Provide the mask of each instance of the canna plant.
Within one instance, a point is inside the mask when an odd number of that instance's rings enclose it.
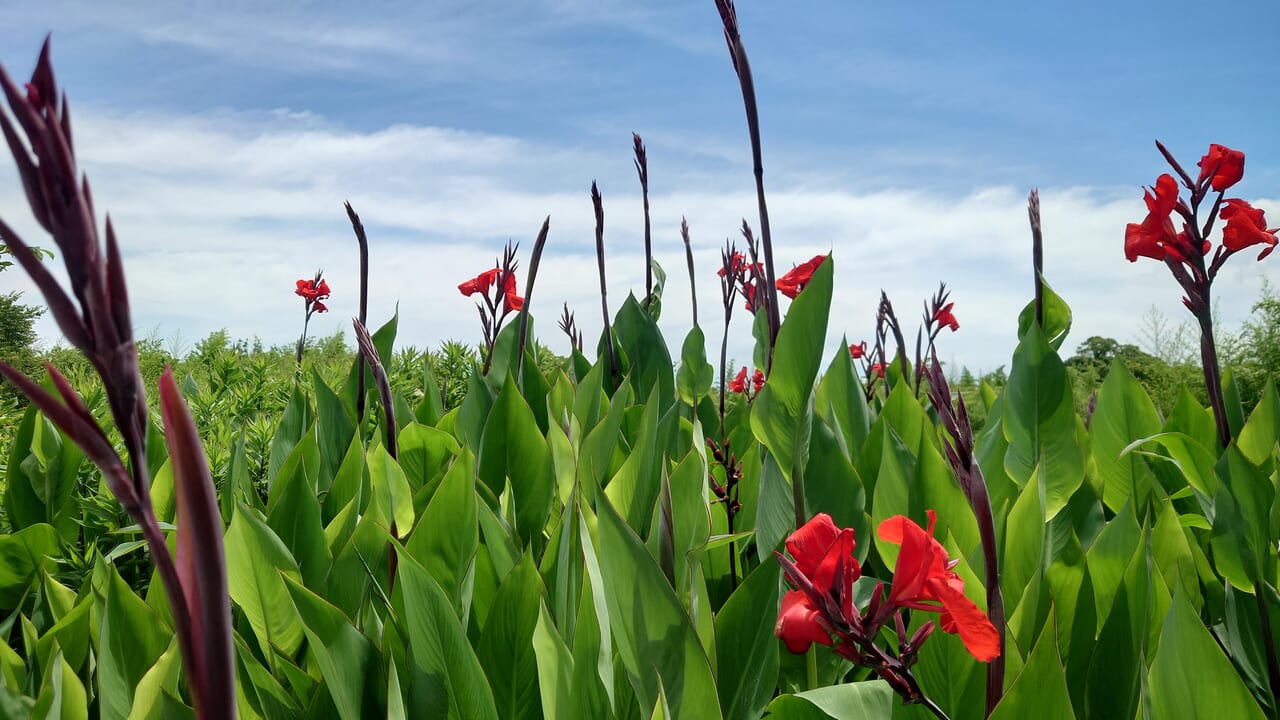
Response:
[[[717,2],[746,104],[761,227],[760,245],[744,222],[744,253],[726,247],[721,272],[726,327],[742,294],[757,342],[751,363],[735,374],[721,353],[718,388],[696,318],[675,362],[653,311],[662,275],[638,297],[605,303],[603,198],[592,189],[604,324],[592,358],[567,306],[560,324],[573,346],[563,366],[540,360],[533,291],[550,222],[542,224],[520,297],[513,247],[490,269],[458,287],[480,307],[485,358],[456,342],[431,357],[395,347],[398,317],[373,330],[356,318],[358,351],[345,374],[313,369],[287,389],[271,428],[204,404],[207,392],[164,373],[159,389],[161,434],[146,409],[116,238],[108,223],[101,251],[86,184],[77,179],[64,100],[58,102],[46,51],[25,94],[2,76],[17,125],[0,117],[36,218],[53,236],[72,282],[63,291],[6,224],[0,234],[41,290],[65,334],[102,376],[103,401],[81,400],[52,368],[48,389],[5,368],[6,379],[34,398],[7,449],[0,582],[0,707],[17,717],[198,717],[709,718],[859,718],[1188,717],[1275,718],[1276,502],[1280,399],[1273,386],[1247,419],[1224,372],[1221,413],[1186,394],[1166,417],[1121,363],[1110,370],[1088,418],[1079,416],[1059,349],[1070,329],[1070,308],[1045,283],[1037,195],[1030,202],[1036,292],[1021,316],[1007,386],[981,388],[985,424],[976,432],[936,358],[935,339],[959,323],[944,288],[927,303],[913,375],[888,294],[881,295],[875,341],[827,347],[837,257],[819,255],[776,278],[764,199],[756,100],[733,4]],[[102,509],[79,482],[82,453],[100,468],[89,477],[113,491],[127,515],[116,533],[141,540],[101,548],[82,528],[103,523]],[[1258,213],[1222,198],[1223,255],[1274,241]],[[1151,219],[1131,233],[1144,254],[1187,250],[1164,226],[1169,193],[1156,183]],[[1236,172],[1233,151],[1211,150],[1195,186],[1221,194]],[[242,439],[208,470],[197,432]],[[186,392],[201,409],[200,428],[184,412]],[[1195,259],[1170,266],[1196,280]],[[359,242],[367,246],[359,216],[347,209]],[[680,228],[692,277],[691,240]]]

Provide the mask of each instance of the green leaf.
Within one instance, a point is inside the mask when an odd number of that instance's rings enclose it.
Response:
[[[56,567],[55,558],[61,557],[58,532],[51,526],[41,523],[27,527],[12,534],[0,534],[0,608],[9,609],[18,607],[23,601],[36,578],[37,571],[42,568],[47,572],[53,572]]]
[[[498,717],[494,697],[480,664],[465,635],[464,631],[448,597],[422,566],[405,553],[399,565],[398,579],[392,599],[397,616],[409,641],[409,649],[416,675],[409,687],[407,710],[411,717],[456,718],[463,720],[494,720]]]
[[[676,416],[671,412],[672,404],[667,404],[668,410],[663,415],[662,404],[656,387],[649,395],[643,407],[637,435],[627,458],[605,488],[605,493],[612,504],[635,531],[643,536],[648,534],[648,524],[658,495],[662,473],[666,468],[664,449],[669,447],[676,427]]]
[[[778,332],[770,373],[765,385],[754,400],[750,420],[753,434],[778,460],[778,465],[787,480],[791,482],[794,471],[802,470],[810,423],[809,416],[813,410],[812,397],[825,341],[832,295],[834,262],[829,256],[813,274],[809,282],[792,303]]]
[[[494,699],[500,718],[536,720],[543,717],[539,687],[539,678],[533,640],[544,590],[530,553],[525,553],[521,560],[502,582],[475,651],[493,690]]]
[[[415,517],[412,494],[407,478],[397,462],[388,453],[385,447],[378,443],[368,450],[366,460],[370,476],[371,503],[369,512],[376,517],[382,519],[386,528],[395,528],[398,537],[405,537],[413,526]]]
[[[105,720],[124,720],[128,716],[137,687],[147,672],[160,657],[170,642],[172,634],[150,607],[135,595],[113,567],[108,567],[105,588],[105,595],[96,654],[98,666],[98,691],[100,716]]]
[[[127,720],[160,720],[163,716],[163,698],[165,694],[178,696],[178,681],[181,669],[181,659],[176,635],[166,650],[143,677],[136,690],[133,704]]]
[[[1248,460],[1234,443],[1223,452],[1216,468],[1219,486],[1214,498],[1215,515],[1213,522],[1212,546],[1218,571],[1240,590],[1251,592],[1254,584],[1261,580],[1275,584],[1276,560],[1270,525],[1271,511],[1276,499],[1276,490],[1270,478]]]
[[[311,587],[320,587],[330,566],[331,556],[325,539],[320,506],[312,488],[301,472],[294,472],[287,478],[278,479],[267,515],[267,524],[289,550],[306,584]]]
[[[557,631],[544,602],[539,604],[539,614],[532,640],[538,671],[538,683],[541,701],[541,709],[544,715],[551,718],[568,717],[574,702],[573,691],[574,661],[569,650]]]
[[[474,461],[469,450],[464,449],[449,469],[414,530],[405,545],[406,551],[426,569],[445,591],[459,617],[463,616],[463,589],[477,550],[478,542],[478,514],[475,490]]]
[[[313,369],[313,384],[316,394],[315,438],[319,449],[320,465],[316,485],[318,491],[327,493],[344,459],[356,430],[354,414],[354,393],[350,407],[327,386],[317,370]]]
[[[1132,439],[1154,435],[1161,431],[1161,423],[1154,405],[1142,387],[1120,360],[1115,359],[1098,393],[1096,406],[1090,425],[1090,450],[1102,488],[1103,501],[1110,510],[1117,511],[1132,495],[1136,495],[1135,507],[1146,508],[1151,501],[1152,484],[1155,478],[1145,459],[1137,454],[1123,454]]]
[[[1055,351],[1060,349],[1072,325],[1072,313],[1069,305],[1041,278],[1043,309],[1043,324],[1042,331]],[[1034,299],[1019,313],[1018,328],[1018,337],[1020,341],[1024,339],[1032,325],[1035,325],[1035,303]]]
[[[681,400],[692,407],[696,407],[698,400],[710,390],[714,377],[714,368],[706,359],[705,337],[700,327],[695,325],[686,336],[682,346],[680,367],[677,373],[677,386]]]
[[[623,349],[631,367],[627,377],[636,397],[646,397],[656,390],[659,406],[659,413],[663,415],[676,399],[676,393],[672,359],[655,318],[644,310],[633,294],[629,294],[615,317],[613,327],[615,340]]]
[[[864,486],[846,453],[842,450],[843,438],[819,416],[814,415],[812,422],[808,463],[804,475],[804,489],[807,511],[810,516],[827,512],[838,527],[852,527],[857,538],[870,538],[870,529],[865,504]],[[863,541],[859,557],[864,557],[869,544]]]
[[[252,509],[239,505],[225,536],[229,593],[232,599],[245,615],[257,638],[263,653],[270,661],[273,648],[291,657],[300,646],[303,635],[303,627],[288,598],[284,578],[301,579],[296,561],[274,531]]]
[[[667,690],[671,708],[676,718],[720,718],[721,712],[710,665],[691,623],[652,557],[638,538],[606,500],[601,500],[599,521],[599,556],[610,623],[620,656],[642,708],[652,708],[658,699],[659,681]]]
[[[346,720],[380,716],[385,713],[381,694],[386,682],[380,655],[373,643],[355,627],[339,609],[296,582],[293,578],[285,576],[286,587],[303,625],[313,657],[340,717]]]
[[[1054,623],[1051,616],[1050,622],[1046,622],[1037,642],[1020,673],[990,716],[991,720],[1018,720],[1034,717],[1038,720],[1075,720],[1063,666],[1059,655]]]
[[[279,471],[297,444],[307,432],[314,420],[306,398],[301,389],[301,382],[295,385],[280,422],[276,427],[271,443],[267,479],[268,488],[273,483]]]
[[[1007,611],[1010,615],[1018,606],[1023,590],[1038,571],[1042,571],[1044,560],[1045,526],[1043,504],[1038,474],[1033,474],[1022,490],[1008,515],[1002,541],[1001,567],[1003,597]]]
[[[541,535],[555,494],[555,477],[549,448],[544,437],[539,433],[533,414],[509,375],[490,412],[485,426],[478,457],[479,477],[495,496],[501,495],[507,482],[511,484],[516,512],[517,530],[526,543]]]
[[[754,720],[762,715],[777,685],[779,643],[773,632],[779,605],[779,572],[776,559],[769,555],[764,562],[753,571],[729,598],[715,617],[715,629],[719,696],[726,720]]]
[[[1008,385],[1005,392],[1002,417],[1004,433],[1009,445],[1005,460],[1005,469],[1018,484],[1024,484],[1038,466],[1044,489],[1047,518],[1051,519],[1063,509],[1071,496],[1084,480],[1085,457],[1076,439],[1076,418],[1072,393],[1065,367],[1058,355],[1048,344],[1038,326],[1034,323],[1015,351]]]
[[[85,688],[71,666],[65,660],[60,650],[54,654],[46,670],[41,686],[41,690],[31,716],[49,719],[79,720],[88,717],[88,706]]]
[[[1248,420],[1240,431],[1237,444],[1242,454],[1254,465],[1263,466],[1277,450],[1277,439],[1280,428],[1280,395],[1277,394],[1273,378],[1268,378],[1259,400]]]
[[[1236,672],[1183,594],[1179,590],[1174,595],[1161,632],[1159,645],[1149,671],[1146,692],[1150,703],[1151,717],[1228,718],[1235,720],[1261,720],[1265,717]]]
[[[858,720],[865,718],[887,718],[891,716],[894,693],[888,684],[881,679],[823,687],[793,695],[781,695],[768,706],[768,717],[772,720]]]
[[[836,433],[841,442],[841,449],[851,462],[859,458],[870,429],[871,412],[860,381],[847,348],[847,338],[843,338],[841,344],[818,385],[815,410]]]

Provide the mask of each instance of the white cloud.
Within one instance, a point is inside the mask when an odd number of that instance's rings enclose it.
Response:
[[[615,312],[630,289],[644,288],[639,194],[627,152],[612,157],[516,138],[432,127],[396,126],[359,133],[298,113],[241,114],[226,112],[200,117],[110,113],[88,107],[77,111],[77,144],[100,211],[110,211],[124,247],[135,320],[141,331],[193,340],[224,326],[236,337],[260,336],[269,343],[288,343],[299,332],[300,301],[292,293],[293,281],[323,267],[334,291],[330,314],[314,320],[313,334],[347,327],[357,305],[356,249],[341,203],[350,197],[369,229],[371,244],[370,322],[382,322],[400,304],[402,345],[433,346],[445,339],[479,340],[479,328],[470,302],[454,286],[490,265],[508,237],[522,242],[522,265],[544,215],[552,215],[552,228],[534,302],[543,341],[562,352],[567,344],[554,328],[563,301],[569,303],[591,343],[601,327],[588,183],[598,176],[605,196],[610,309]],[[853,341],[871,336],[879,291],[888,290],[911,341],[923,301],[946,280],[962,330],[941,337],[939,356],[979,370],[1006,364],[1013,349],[1017,312],[1031,296],[1030,247],[1023,189],[983,187],[959,198],[900,189],[871,192],[779,184],[768,189],[778,272],[821,252],[834,251],[838,272],[827,355],[843,333]],[[1123,226],[1144,212],[1138,188],[1044,188],[1046,278],[1075,309],[1076,324],[1066,350],[1095,333],[1136,342],[1140,316],[1152,305],[1181,320],[1180,291],[1160,263],[1123,260]],[[759,233],[751,174],[708,175],[665,155],[651,172],[700,181],[652,197],[655,253],[669,275],[662,324],[674,355],[690,325],[687,276],[678,229],[681,214],[688,216],[695,249],[700,311],[712,355],[718,347],[721,328],[715,269],[724,237],[734,236],[744,215]],[[1247,315],[1263,269],[1246,252],[1231,262],[1217,285],[1223,320],[1232,329]],[[0,172],[0,214],[35,244],[50,244],[33,228],[13,171]],[[741,359],[751,356],[747,314],[736,310],[729,355]],[[0,274],[0,289],[30,289],[17,270]],[[57,331],[47,317],[38,328],[51,341]],[[1280,201],[1258,203],[1280,215]]]

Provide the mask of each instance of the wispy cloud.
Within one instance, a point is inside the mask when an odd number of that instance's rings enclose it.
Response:
[[[543,319],[539,335],[555,349],[564,347],[552,324],[563,301],[575,309],[588,337],[599,331],[591,209],[586,190],[594,176],[604,189],[611,299],[644,285],[639,196],[629,155],[621,148],[615,157],[528,139],[447,128],[400,125],[369,131],[347,129],[306,113],[218,113],[196,117],[81,109],[76,113],[78,145],[100,209],[110,211],[122,238],[137,325],[193,339],[225,326],[233,335],[287,343],[298,331],[292,281],[323,266],[336,294],[319,331],[344,329],[356,303],[355,247],[340,203],[349,197],[370,228],[373,318],[387,317],[399,304],[402,343],[428,347],[448,338],[476,340],[479,332],[468,300],[456,292],[455,284],[490,265],[506,239],[531,240],[545,214],[552,215],[552,229],[533,311]],[[908,328],[913,327],[922,301],[944,280],[952,289],[962,329],[941,339],[942,358],[985,370],[1007,362],[1015,340],[1016,311],[1030,298],[1029,244],[1023,188],[991,187],[957,196],[920,190],[866,191],[833,183],[821,188],[779,180],[769,190],[777,259],[784,267],[818,253],[835,252],[838,279],[828,352],[844,333],[854,340],[870,336],[878,292],[888,290]],[[1144,212],[1136,188],[1042,188],[1048,280],[1075,308],[1076,328],[1067,348],[1095,333],[1135,342],[1137,318],[1152,304],[1180,319],[1179,293],[1164,267],[1154,262],[1127,263],[1121,249],[1124,225]],[[701,180],[669,187],[653,196],[656,253],[669,275],[662,326],[675,347],[691,323],[678,223],[685,214],[692,229],[703,309],[719,299],[714,270],[724,238],[735,235],[743,216],[755,226],[751,177],[736,167],[710,172],[673,154],[652,156],[653,173]],[[1260,282],[1259,267],[1243,256],[1232,262],[1219,284],[1223,319],[1229,327],[1245,317]],[[36,244],[46,242],[31,224],[13,173],[0,173],[0,213]],[[729,349],[736,358],[750,357],[750,333],[745,313],[738,310]],[[28,289],[14,271],[0,275],[0,286]],[[703,312],[708,337],[721,333],[714,313]],[[39,329],[48,340],[57,333],[46,319]],[[1260,205],[1280,214],[1276,200],[1259,200]]]

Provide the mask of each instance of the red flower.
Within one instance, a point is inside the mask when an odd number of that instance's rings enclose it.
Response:
[[[999,635],[983,611],[964,595],[964,582],[952,569],[959,561],[950,559],[945,549],[933,536],[937,513],[928,510],[929,526],[927,531],[905,516],[899,515],[885,520],[877,530],[881,540],[901,546],[894,571],[894,577],[888,601],[897,606],[940,613],[941,627],[947,633],[958,633],[967,650],[979,661],[988,662],[999,656]]]
[[[295,294],[304,298],[309,302],[312,302],[323,299],[328,298],[330,294],[330,290],[326,280],[321,279],[317,285],[316,280],[300,279],[296,281],[296,287]]]
[[[852,585],[860,577],[861,569],[853,554],[855,543],[853,528],[837,528],[829,515],[821,512],[788,537],[785,547],[794,559],[796,570],[808,580],[819,595],[832,595],[839,600],[841,610],[847,619],[852,615]],[[811,597],[803,591],[795,590],[785,594],[774,634],[785,641],[789,652],[804,653],[812,642],[832,645],[826,624]]]
[[[954,303],[949,303],[936,311],[934,319],[940,323],[940,327],[950,327],[953,333],[959,329],[959,324],[952,311]]]
[[[326,307],[322,301],[316,300],[313,305],[313,312],[323,313],[328,311],[327,305]]]
[[[1201,171],[1197,184],[1201,184],[1211,177],[1211,185],[1215,191],[1221,192],[1239,182],[1243,174],[1245,157],[1243,152],[1234,150],[1220,144],[1211,144],[1208,153],[1202,157],[1198,164]]]
[[[856,360],[865,357],[867,350],[867,345],[866,341],[860,342],[862,343],[849,345],[849,351],[852,359]]]
[[[794,299],[810,281],[812,275],[827,257],[826,255],[816,255],[808,261],[793,268],[776,281],[777,289],[789,298]]]
[[[730,265],[729,270],[733,277],[737,277],[749,267],[742,253],[735,251],[730,261]],[[717,275],[724,278],[726,274],[726,268],[722,265],[717,271]]]
[[[514,273],[507,273],[503,281],[504,291],[504,313],[521,310],[523,306],[523,298],[517,295],[516,279]]]
[[[728,387],[731,392],[738,393],[746,393],[746,381],[748,370],[744,365],[732,381],[730,381]]]
[[[752,376],[752,381],[754,388],[753,392],[758,393],[765,383],[765,377],[763,373],[760,369],[756,369]]]
[[[1273,251],[1277,243],[1277,233],[1280,228],[1267,229],[1263,210],[1255,208],[1242,199],[1226,199],[1220,212],[1221,216],[1226,222],[1223,232],[1223,245],[1226,249],[1234,252],[1256,244],[1267,244],[1258,257],[1260,261]]]
[[[1125,243],[1125,253],[1128,260],[1134,262],[1141,256],[1163,261],[1169,246],[1177,247],[1177,235],[1170,216],[1178,201],[1178,184],[1170,174],[1161,174],[1154,188],[1154,196],[1151,190],[1147,190],[1144,196],[1149,212],[1141,224],[1129,223],[1126,228]]]
[[[744,308],[753,314],[758,310],[757,293],[756,285],[750,282],[744,282],[742,286],[742,291],[746,300]]]
[[[806,652],[812,643],[820,643],[828,646],[832,645],[832,640],[826,629],[820,612],[806,593],[800,590],[790,590],[784,595],[775,628],[775,636],[783,640],[790,653],[801,654]]]
[[[881,363],[877,362],[870,365],[869,372],[881,378],[885,378],[885,366]]]
[[[487,295],[489,289],[497,280],[501,270],[495,267],[478,275],[474,278],[466,281],[458,285],[459,291],[465,296],[470,296],[478,292],[483,295]]]

